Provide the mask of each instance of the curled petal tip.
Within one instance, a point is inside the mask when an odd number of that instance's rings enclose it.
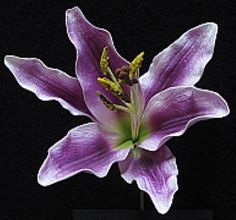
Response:
[[[230,109],[228,104],[224,98],[217,93],[215,93],[219,98],[221,100],[222,104],[221,108],[218,109],[218,113],[220,119],[221,118],[225,117],[230,114]]]
[[[188,87],[180,86],[167,89],[152,98],[149,102],[144,114],[143,119],[150,129],[155,127],[156,131],[152,130],[148,131],[151,135],[142,142],[140,143],[140,147],[149,150],[156,150],[172,137],[181,135],[192,125],[200,121],[205,120],[216,118],[223,118],[229,114],[229,108],[226,102],[218,93],[207,90],[199,89],[195,87]]]
[[[12,55],[6,55],[4,58],[4,63],[7,68],[11,71],[18,71],[18,68],[22,67],[21,66],[21,62],[23,59],[19,57]]]
[[[215,113],[215,118],[221,118],[225,117],[230,114],[230,109],[228,104],[224,98],[218,93],[213,91],[207,90],[205,90],[206,92],[207,93],[213,97],[212,99],[209,99],[209,102],[212,102],[212,106],[213,104],[215,109],[214,115]]]
[[[55,178],[53,178],[53,175],[51,176],[50,172],[47,174],[46,175],[42,173],[41,169],[40,169],[37,177],[37,181],[41,186],[46,187],[54,184],[59,181]]]
[[[10,65],[14,65],[16,63],[17,59],[18,58],[12,55],[6,55],[4,58],[4,63],[8,68]]]
[[[82,13],[80,9],[78,9],[80,8],[76,6],[70,9],[66,10],[66,16],[68,20],[72,21],[76,21],[77,19],[78,14]]]
[[[72,8],[66,10],[66,14],[71,14],[75,13],[79,11],[81,11],[78,6],[76,6]]]

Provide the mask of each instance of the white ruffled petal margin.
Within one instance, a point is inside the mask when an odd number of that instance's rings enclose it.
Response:
[[[49,68],[40,60],[35,58],[21,58],[16,56],[10,55],[6,55],[4,61],[4,62],[8,69],[10,70],[17,81],[23,88],[32,92],[40,99],[44,101],[55,100],[59,102],[62,106],[64,108],[70,111],[71,114],[76,115],[84,115],[93,118],[84,101],[83,94],[78,80],[57,69]]]

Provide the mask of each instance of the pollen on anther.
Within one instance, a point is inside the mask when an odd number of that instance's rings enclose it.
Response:
[[[109,72],[109,64],[108,59],[109,61],[108,51],[108,47],[104,47],[102,51],[102,52],[100,60],[100,67],[102,71],[105,75]]]
[[[116,108],[115,105],[108,100],[100,91],[96,91],[96,93],[98,96],[101,102],[109,109],[113,111],[117,109]]]
[[[141,53],[137,55],[131,63],[129,69],[130,67],[129,73],[129,77],[131,81],[135,75],[135,73],[136,75],[139,69],[140,69],[144,58],[143,59],[144,55],[144,52],[141,52]]]

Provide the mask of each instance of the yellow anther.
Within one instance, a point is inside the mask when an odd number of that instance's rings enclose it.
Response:
[[[101,102],[109,109],[113,111],[117,109],[116,108],[115,105],[108,100],[100,91],[96,91],[96,93],[98,96]]]
[[[123,92],[122,88],[115,83],[108,79],[109,78],[103,77],[98,77],[97,79],[99,83],[103,86],[104,89],[110,92],[114,95],[118,96],[118,97],[122,96]]]
[[[104,74],[105,75],[109,73],[109,64],[108,59],[109,61],[108,52],[108,48],[106,47],[104,47],[101,55],[100,63],[100,67],[102,71]]]
[[[122,100],[123,101],[127,103],[131,102],[130,101],[129,97],[126,94],[123,90],[121,86],[119,85],[121,84],[118,84],[112,81],[105,77],[98,77],[97,79],[98,81],[102,86],[105,90],[111,93]]]
[[[138,55],[137,55],[131,63],[129,69],[130,67],[129,72],[129,79],[132,80],[139,70],[139,69],[141,66],[143,61],[144,53],[145,52],[142,52]]]

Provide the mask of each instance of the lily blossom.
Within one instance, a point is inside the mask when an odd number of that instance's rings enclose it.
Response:
[[[229,108],[225,100],[215,92],[194,87],[203,74],[204,68],[213,55],[214,48],[217,31],[217,25],[213,23],[204,23],[188,31],[154,58],[149,70],[140,77],[140,70],[144,57],[143,51],[130,62],[121,57],[115,49],[110,33],[103,29],[93,26],[85,17],[78,7],[66,10],[66,25],[69,38],[77,50],[77,56],[75,69],[76,77],[72,77],[57,69],[49,68],[39,60],[35,58],[22,58],[11,55],[5,56],[5,64],[12,73],[19,84],[24,88],[34,93],[40,100],[56,100],[73,115],[84,115],[89,117],[92,122],[73,128],[65,137],[56,143],[49,149],[48,154],[38,173],[38,182],[43,186],[47,186],[70,177],[82,171],[94,174],[98,177],[105,177],[113,163],[118,162],[121,175],[126,182],[131,183],[136,180],[139,189],[145,191],[150,197],[158,212],[164,214],[169,210],[175,193],[178,189],[177,179],[178,171],[175,158],[165,143],[172,137],[183,135],[188,127],[199,121],[214,118],[221,118],[229,114]]]

